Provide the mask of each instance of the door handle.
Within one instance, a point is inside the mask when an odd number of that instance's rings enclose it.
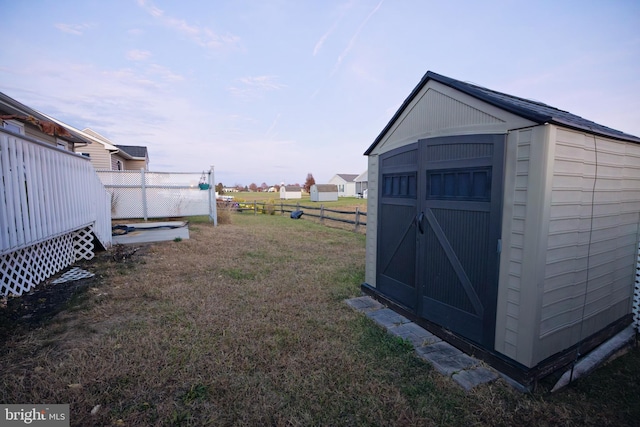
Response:
[[[424,234],[424,225],[423,227],[424,214],[422,211],[418,216],[416,220],[417,222],[417,224],[420,234]]]

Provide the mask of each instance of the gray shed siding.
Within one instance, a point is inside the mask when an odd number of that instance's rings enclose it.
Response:
[[[379,169],[379,155],[370,155],[368,159],[368,193],[367,204],[366,247],[365,270],[365,282],[371,286],[376,288],[377,254],[377,236],[378,214],[377,210],[379,199],[378,193]]]
[[[440,136],[491,133],[507,134],[505,158],[502,228],[502,251],[499,270],[499,284],[496,315],[495,350],[530,368],[630,313],[635,262],[640,229],[640,145],[599,136],[553,124],[539,125],[436,82],[429,81],[391,125],[370,153],[368,158],[369,186],[365,280],[368,285],[376,287],[378,213],[379,155],[422,139]]]
[[[640,145],[608,139],[552,125],[547,125],[517,132],[509,139],[505,175],[505,208],[503,214],[503,255],[501,262],[496,331],[496,350],[529,367],[597,332],[630,312],[640,212]]]
[[[496,334],[495,349],[526,366],[531,366],[531,356],[534,350],[532,336],[538,336],[537,307],[541,292],[540,273],[545,267],[544,251],[539,236],[547,234],[544,228],[548,222],[544,219],[547,173],[546,146],[548,126],[538,126],[513,132],[508,138],[504,178],[505,182],[502,227],[502,243],[503,249],[500,264],[499,285],[496,318]]]

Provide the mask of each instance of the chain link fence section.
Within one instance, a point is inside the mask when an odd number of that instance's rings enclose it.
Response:
[[[202,215],[210,215],[210,205],[216,202],[210,172],[199,173],[193,172],[162,172],[101,170],[96,172],[106,189],[111,195],[111,211],[113,219],[152,218],[179,217]],[[200,188],[200,183],[209,184],[205,190]]]

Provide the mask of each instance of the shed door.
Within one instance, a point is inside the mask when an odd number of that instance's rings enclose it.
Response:
[[[416,245],[417,191],[418,159],[419,155],[418,144],[414,143],[380,156],[378,223],[377,289],[415,313],[418,297],[416,286]]]
[[[502,183],[504,135],[469,135],[463,136],[435,138],[420,141],[419,210],[417,221],[418,242],[417,287],[419,291],[418,314],[424,318],[487,347],[492,349],[494,340],[501,217]]]

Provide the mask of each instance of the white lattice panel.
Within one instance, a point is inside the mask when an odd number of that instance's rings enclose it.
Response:
[[[637,331],[640,332],[640,244],[639,242],[638,247],[637,261],[635,279],[634,296],[633,309],[634,320],[635,326]]]
[[[73,233],[74,246],[75,260],[79,260],[83,259],[88,260],[92,259],[94,256],[94,249],[92,229],[91,227],[87,227],[89,228],[78,230]]]
[[[93,237],[91,233],[91,227],[84,229],[73,232],[0,256],[0,295],[6,295],[10,294],[19,295],[29,291],[44,280],[52,276],[73,263],[79,259],[93,259]]]

